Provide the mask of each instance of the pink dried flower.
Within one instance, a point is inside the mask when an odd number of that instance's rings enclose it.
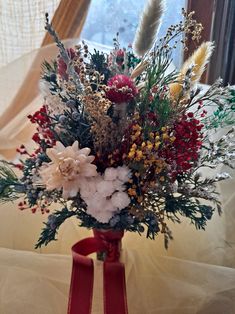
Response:
[[[108,87],[109,87],[106,93],[108,99],[113,102],[116,103],[125,103],[130,101],[136,96],[138,92],[136,87],[132,79],[126,75],[118,74],[108,80]]]

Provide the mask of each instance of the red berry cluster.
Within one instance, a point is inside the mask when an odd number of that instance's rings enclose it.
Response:
[[[36,124],[38,125],[37,130],[37,132],[32,136],[33,141],[40,145],[43,141],[49,146],[51,147],[55,145],[55,139],[53,133],[50,128],[51,122],[48,116],[46,106],[44,105],[37,111],[32,115],[29,115],[28,118],[30,119],[31,123]]]
[[[20,210],[24,210],[24,209],[28,208],[27,203],[26,201],[22,201],[18,203],[18,206]]]
[[[29,155],[30,156],[25,146],[22,144],[21,146],[16,149],[16,151],[22,155]]]
[[[47,203],[46,201],[45,204],[43,206],[39,206],[38,204],[33,207],[29,207],[29,206],[26,201],[22,201],[18,203],[18,208],[23,211],[24,210],[28,209],[30,208],[32,213],[35,213],[40,210],[42,214],[48,213],[51,211],[46,207]]]
[[[204,102],[200,101],[199,102],[198,108],[197,108],[200,114],[200,117],[204,118],[206,116],[207,112],[204,108],[203,110],[203,103]]]
[[[47,110],[45,105],[44,104],[41,108],[32,115],[29,115],[28,118],[30,119],[31,123],[37,123],[39,126],[44,127],[44,126],[49,124],[50,122],[50,120],[47,114]]]
[[[200,121],[195,118],[193,113],[189,112],[188,114],[184,115],[178,123],[174,127],[173,133],[175,138],[174,142],[166,148],[162,150],[161,154],[165,159],[168,164],[171,165],[172,169],[171,175],[174,177],[178,174],[184,173],[192,167],[199,158],[199,151],[202,145],[202,140],[203,136],[201,132],[203,125]]]

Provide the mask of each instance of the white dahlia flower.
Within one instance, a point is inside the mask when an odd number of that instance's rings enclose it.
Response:
[[[44,165],[41,169],[40,174],[43,184],[45,184],[48,190],[59,189],[63,189],[63,198],[67,199],[71,197],[75,197],[79,191],[86,183],[88,178],[97,176],[97,172],[95,164],[91,164],[94,160],[95,156],[89,156],[90,152],[90,148],[85,148],[79,149],[78,141],[75,141],[72,146],[65,147],[61,142],[57,142],[55,147],[46,149],[46,153],[51,160],[51,161],[48,165]]]

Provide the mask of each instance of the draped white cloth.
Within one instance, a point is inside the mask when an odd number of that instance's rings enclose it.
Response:
[[[0,0],[0,43],[1,41],[0,50],[0,67],[5,65],[20,57],[24,54],[28,53],[35,49],[39,48],[45,34],[44,28],[45,20],[45,12],[49,12],[49,16],[53,16],[59,4],[60,0],[36,0],[32,1],[28,0]]]
[[[235,216],[235,181],[232,179],[220,185],[224,212],[221,218],[216,212],[206,231],[197,231],[185,219],[181,225],[170,224],[174,237],[167,252],[163,246],[163,240],[161,235],[154,241],[145,239],[136,234],[126,233],[123,242],[123,250],[122,259],[126,267],[127,293],[129,310],[129,314],[153,314],[157,313],[166,314],[230,314],[235,313],[235,237],[234,229]],[[66,222],[61,228],[57,241],[35,252],[34,246],[40,233],[42,222],[46,217],[28,212],[18,211],[16,203],[0,205],[0,314],[62,314],[66,312],[71,269],[70,247],[77,241],[91,234],[90,232],[77,226],[77,221],[73,219]],[[55,50],[51,46],[26,56],[3,68],[0,72],[0,121],[2,115],[7,108],[28,70],[35,71],[32,67],[34,57],[55,54]],[[38,98],[28,105],[0,131],[0,149],[16,147],[22,141],[30,146],[29,140],[31,131],[28,127],[26,115],[41,105]],[[92,314],[102,314],[102,271],[100,262],[96,262],[95,277],[95,284]],[[24,128],[28,131],[19,135]]]
[[[222,219],[215,218],[210,224],[206,232],[197,232],[186,222],[173,228],[175,239],[171,244],[168,251],[164,250],[161,236],[154,241],[148,240],[135,234],[126,233],[123,242],[122,260],[125,264],[126,274],[128,305],[130,314],[153,314],[157,313],[166,314],[203,314],[231,314],[235,312],[235,284],[234,249],[231,244],[226,244],[226,234],[230,229],[224,230],[227,212],[225,212]],[[65,314],[66,310],[69,287],[72,260],[69,254],[71,245],[82,238],[90,235],[89,231],[77,227],[76,220],[67,221],[61,228],[58,241],[40,250],[40,254],[31,251],[40,231],[42,216],[17,211],[14,205],[6,206],[0,210],[1,225],[0,274],[0,313],[5,314],[21,313],[26,314],[36,313],[45,314]],[[102,270],[100,262],[96,262],[95,271],[95,281],[92,314],[102,314]],[[229,231],[233,233],[233,228]]]

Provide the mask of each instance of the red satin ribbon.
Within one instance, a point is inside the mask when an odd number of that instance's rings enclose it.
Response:
[[[125,274],[124,264],[119,263],[121,238],[123,237],[123,231],[102,231],[94,230],[94,237],[81,240],[72,247],[73,263],[71,280],[69,301],[68,310],[68,314],[90,314],[92,306],[93,285],[94,275],[94,267],[93,260],[85,256],[95,252],[105,252],[107,256],[103,265],[104,289],[103,288],[104,295],[103,299],[104,305],[104,314],[128,314],[126,293]]]

